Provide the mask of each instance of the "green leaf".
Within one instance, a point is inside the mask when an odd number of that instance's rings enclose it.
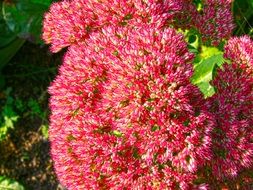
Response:
[[[197,84],[203,82],[210,82],[208,81],[212,80],[212,75],[214,68],[217,63],[222,62],[218,59],[223,59],[222,54],[218,55],[215,55],[205,59],[202,59],[199,64],[196,65],[194,69],[194,73],[191,80],[193,84]]]
[[[13,98],[11,97],[10,93],[12,89],[11,88],[7,88],[4,92],[7,98],[5,104],[6,105],[1,106],[1,110],[0,125],[0,141],[4,140],[6,137],[8,133],[8,130],[15,127],[14,126],[15,122],[17,121],[19,117],[14,110],[15,103]]]
[[[14,180],[6,177],[4,176],[0,176],[0,189],[3,190],[25,190],[23,186],[21,184]]]
[[[212,96],[215,92],[214,88],[210,83],[211,80],[213,80],[214,73],[217,66],[220,67],[225,61],[225,59],[223,57],[223,53],[219,53],[211,56],[209,56],[206,58],[201,59],[201,60],[199,63],[195,64],[194,71],[194,73],[191,79],[191,82],[199,87],[199,88],[206,98]]]
[[[249,34],[250,32],[251,26],[250,28],[251,23],[250,19],[251,20],[253,16],[253,10],[252,12],[253,6],[253,0],[234,0],[232,4],[233,6],[233,12],[235,20],[235,22],[237,26],[235,30],[234,34],[240,36],[240,35]]]
[[[211,83],[208,82],[201,82],[197,84],[198,87],[203,94],[204,94],[205,98],[213,96],[215,94],[215,90],[213,86],[209,84]]]
[[[123,134],[119,131],[115,130],[113,131],[113,135],[115,135],[117,137],[122,137]]]
[[[202,46],[201,48],[201,52],[200,57],[206,59],[204,58],[208,58],[214,55],[218,55],[224,53],[221,51],[216,47],[210,47]]]
[[[30,109],[33,115],[34,113],[36,115],[37,114],[41,114],[42,113],[39,103],[35,100],[31,98],[30,98],[28,102],[28,106]]]
[[[188,41],[189,44],[196,49],[198,49],[199,45],[199,40],[198,35],[190,35]]]
[[[49,126],[47,125],[41,125],[41,131],[43,136],[47,139],[48,139],[48,132]]]
[[[19,116],[14,116],[10,117],[6,116],[4,118],[6,128],[14,128],[14,122],[16,122],[18,120]]]
[[[4,1],[3,3],[2,10],[4,19],[11,31],[19,35],[20,37],[28,39],[37,43],[42,43],[41,37],[41,33],[42,23],[44,13],[48,8],[51,3],[51,0],[25,0],[19,1],[15,0],[17,1]]]
[[[0,12],[0,48],[1,48],[7,45],[11,42],[16,38],[16,34],[11,31],[8,27],[4,19],[3,18],[2,12]],[[0,10],[2,10],[2,3],[0,3]]]
[[[185,37],[185,41],[186,40],[188,44],[188,47],[191,51],[193,47],[195,49],[197,50],[198,49],[200,44],[199,41],[199,36],[200,36],[199,32],[195,29],[189,29],[191,30],[181,31]]]
[[[253,7],[253,0],[247,0],[248,2],[251,6],[252,9]],[[240,0],[242,1],[244,0]]]
[[[0,48],[0,71],[5,65],[6,64],[7,64],[16,53],[22,46],[24,44],[25,40],[17,38],[14,40],[6,46],[2,48]]]
[[[187,47],[189,51],[190,52],[196,54],[200,53],[198,51],[195,47],[194,47],[190,45],[187,46]]]

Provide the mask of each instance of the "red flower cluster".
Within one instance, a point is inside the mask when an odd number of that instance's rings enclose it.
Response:
[[[253,128],[252,130],[253,122],[253,77],[248,75],[246,72],[239,69],[237,63],[225,64],[223,70],[219,71],[213,83],[217,89],[217,93],[207,101],[211,109],[216,115],[217,124],[212,134],[214,157],[211,164],[213,173],[217,178],[230,177],[235,177],[243,168],[252,166],[253,160]]]
[[[202,41],[206,44],[211,45],[217,46],[225,39],[229,39],[232,33],[234,27],[232,14],[231,10],[231,6],[232,0],[207,0],[203,2],[203,7],[197,7],[192,0],[178,0],[179,11],[176,12],[173,18],[170,22],[174,27],[182,29],[196,29],[200,33]]]
[[[192,74],[192,67],[191,63],[193,55],[188,52],[186,43],[182,41],[183,37],[171,29],[160,30],[144,25],[138,29],[107,27],[100,32],[95,32],[84,44],[74,45],[69,48],[58,76],[50,88],[52,113],[51,118],[50,137],[55,168],[59,178],[66,187],[70,189],[160,189],[174,189],[178,187],[182,189],[188,189],[193,186],[192,182],[196,177],[197,167],[202,165],[211,158],[210,140],[210,134],[213,124],[212,118],[208,112],[202,109],[203,99],[198,89],[191,84],[189,79]]]
[[[197,28],[202,36],[202,40],[205,42],[208,42],[215,46],[219,45],[220,42],[224,39],[228,39],[231,35],[234,27],[233,23],[233,19],[231,10],[231,6],[232,0],[206,0],[203,8],[202,13],[197,16],[195,23],[196,28]]]
[[[217,90],[216,94],[207,101],[210,110],[214,111],[217,123],[212,136],[214,157],[211,164],[213,173],[217,178],[221,179],[225,177],[236,177],[238,173],[244,169],[252,166],[253,162],[253,103],[253,74],[252,76],[253,66],[252,62],[253,56],[252,52],[253,42],[249,37],[244,36],[239,38],[235,37],[229,40],[225,48],[225,55],[233,62],[230,64],[225,64],[222,69],[219,70],[213,83]]]
[[[151,28],[155,26],[162,27],[170,26],[185,29],[194,28],[198,29],[202,36],[204,42],[208,41],[217,46],[222,39],[228,39],[232,32],[233,27],[232,14],[230,10],[231,6],[231,0],[221,0],[223,1],[211,0],[205,1],[204,7],[202,11],[198,12],[195,4],[190,0],[161,0],[143,0],[139,1],[133,0],[122,1],[118,0],[113,1],[107,0],[74,0],[64,0],[61,2],[53,3],[48,13],[46,13],[43,26],[43,33],[42,37],[47,44],[52,44],[51,49],[52,52],[57,52],[63,48],[72,44],[76,44],[88,38],[92,32],[99,30],[106,26],[114,26],[119,27],[128,25],[128,27],[137,28],[140,23],[149,23]]]
[[[161,1],[155,0],[139,0],[141,1],[131,0],[124,1],[118,0],[66,0],[55,3],[51,6],[50,11],[45,16],[43,28],[43,38],[47,44],[52,44],[51,51],[56,52],[63,48],[73,44],[75,44],[88,38],[92,32],[99,30],[104,27],[109,26],[119,26],[117,27],[126,26],[136,28],[141,23],[149,23],[151,28],[154,25],[163,27],[167,20],[171,19],[173,15],[179,8],[176,1],[172,0],[165,0]]]
[[[179,0],[177,1],[180,9],[179,10],[174,16],[172,21],[172,25],[176,28],[179,28],[185,30],[185,29],[187,30],[191,28],[195,28],[195,23],[197,18],[198,20],[198,15],[200,14],[197,9],[196,5],[194,4],[192,0]]]
[[[233,62],[237,63],[240,68],[248,73],[252,75],[253,73],[253,44],[251,39],[247,36],[244,36],[240,37],[235,37],[230,39],[225,47],[225,56],[227,59],[231,59]]]
[[[54,53],[69,46],[58,75],[49,88],[51,113],[49,134],[51,145],[51,152],[56,172],[60,182],[70,190],[89,189],[149,189],[208,189],[208,181],[199,180],[199,168],[211,167],[214,176],[218,179],[235,175],[243,169],[253,165],[252,124],[253,91],[252,62],[252,41],[246,37],[230,39],[226,47],[225,57],[232,60],[232,64],[225,64],[224,69],[219,71],[217,77],[213,82],[217,89],[216,95],[205,101],[198,88],[192,85],[190,81],[193,71],[193,54],[189,53],[184,37],[170,26],[184,28],[184,14],[191,23],[187,26],[198,28],[204,40],[210,40],[216,45],[224,38],[228,38],[233,27],[228,1],[207,0],[201,14],[191,0],[143,0],[139,1],[101,0],[65,0],[53,4],[45,17],[43,38],[47,44],[52,44],[51,49]]]

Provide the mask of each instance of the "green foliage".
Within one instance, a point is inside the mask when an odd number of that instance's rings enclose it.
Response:
[[[43,111],[38,100],[31,98],[27,101],[25,101],[21,99],[17,98],[16,100],[15,98],[14,104],[16,109],[19,113],[21,115],[27,116],[32,118],[37,117],[42,118],[40,119],[45,120],[46,116],[47,115],[45,111]]]
[[[2,68],[7,64],[20,48],[21,48],[25,41],[27,39],[36,43],[42,43],[41,36],[42,21],[44,13],[48,8],[52,2],[51,0],[15,0],[9,1],[5,0],[7,1],[0,2],[0,71],[1,73]],[[4,85],[4,81],[5,81],[3,77],[0,73],[0,89],[2,89]]]
[[[3,93],[5,97],[1,102],[4,106],[0,107],[1,112],[0,119],[0,142],[6,138],[10,129],[14,129],[15,128],[15,124],[19,118],[23,118],[27,117],[31,119],[33,119],[36,117],[41,119],[43,124],[41,126],[42,133],[45,138],[49,138],[47,133],[48,128],[47,121],[46,116],[47,118],[47,113],[46,111],[42,111],[41,107],[38,101],[32,98],[31,98],[27,101],[17,98],[13,98],[11,95],[12,88],[9,88]]]
[[[203,46],[202,49],[202,53],[198,54],[195,60],[194,71],[194,73],[191,79],[191,82],[199,87],[199,88],[206,98],[211,96],[215,93],[215,89],[214,88],[210,83],[214,78],[215,72],[216,72],[216,68],[221,66],[225,61],[223,57],[223,52],[219,51],[217,48],[211,47],[207,47]]]
[[[6,23],[2,15],[2,13],[0,13],[0,48],[1,48],[7,45],[11,42],[16,38],[16,35],[10,30],[6,24]],[[0,11],[2,8],[2,3],[0,3]]]
[[[48,139],[48,132],[49,126],[47,125],[41,125],[41,132],[44,138]]]
[[[12,57],[13,57],[23,44],[25,40],[18,38],[16,38],[13,40],[5,46],[0,49],[0,69],[2,69],[2,67],[8,63]],[[1,43],[0,41],[0,45],[1,47]],[[4,43],[7,42],[6,40]]]
[[[18,0],[14,1],[4,1],[2,7],[3,17],[6,23],[11,31],[16,34],[20,37],[25,38],[38,43],[42,43],[41,38],[41,32],[43,15],[44,13],[48,8],[51,3],[51,0]]]
[[[40,105],[39,105],[38,101],[31,98],[30,98],[27,104],[30,114],[32,117],[37,116],[42,117],[40,118],[44,118],[45,114],[44,113],[41,109]]]
[[[1,114],[0,123],[0,142],[5,139],[8,133],[9,129],[13,129],[14,127],[14,123],[18,120],[19,116],[16,113],[14,109],[14,100],[10,95],[11,90],[10,88],[6,90],[6,96],[7,98],[5,103],[1,110],[2,110]]]
[[[215,94],[215,89],[210,83],[214,78],[216,70],[216,68],[221,66],[225,61],[229,61],[223,58],[223,44],[219,47],[218,48],[214,47],[209,47],[202,45],[200,35],[197,30],[192,29],[191,30],[187,30],[183,32],[181,31],[184,35],[187,42],[189,51],[195,54],[194,67],[194,73],[191,79],[192,84],[197,85],[200,90],[203,94],[205,98],[210,97]],[[196,2],[200,4],[200,1]]]
[[[253,10],[253,0],[234,0],[233,3],[233,11],[236,25],[235,34],[235,35],[239,35],[238,36],[247,34],[252,36],[253,32]]]
[[[14,180],[6,177],[4,176],[0,176],[0,189],[3,190],[23,190],[25,189],[21,184]]]

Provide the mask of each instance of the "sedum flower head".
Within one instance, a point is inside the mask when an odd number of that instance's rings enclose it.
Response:
[[[197,169],[211,159],[211,142],[210,135],[213,124],[212,116],[206,110],[202,109],[203,99],[198,89],[189,82],[192,74],[192,63],[193,55],[187,51],[187,44],[183,41],[183,37],[171,29],[158,30],[157,28],[150,28],[148,24],[144,24],[137,29],[110,26],[104,28],[99,32],[95,32],[83,43],[72,45],[68,50],[59,74],[49,89],[51,95],[50,106],[52,112],[50,130],[51,152],[55,165],[55,169],[59,179],[68,189],[184,189],[190,189],[197,188],[193,182],[197,177],[196,173]],[[206,185],[202,184],[199,188],[206,189]]]
[[[138,27],[138,23],[149,23],[151,28],[153,25],[164,26],[167,20],[171,19],[174,13],[178,8],[177,1],[169,0],[148,0],[142,1],[138,0],[125,0],[127,1],[117,0],[112,1],[110,0],[65,0],[52,4],[50,10],[45,15],[43,26],[43,35],[42,37],[47,44],[52,44],[51,48],[52,52],[56,52],[72,44],[80,43],[89,37],[92,32],[99,30],[104,27],[111,25],[119,27]]]
[[[240,37],[234,37],[230,39],[225,47],[225,57],[230,60],[237,63],[240,68],[250,74],[253,75],[253,41],[247,36],[244,36]]]
[[[209,107],[216,115],[217,124],[212,134],[214,157],[211,163],[213,175],[218,179],[222,179],[225,177],[236,177],[243,169],[252,167],[253,161],[253,128],[252,130],[253,122],[253,77],[244,70],[241,69],[239,63],[234,62],[231,64],[225,64],[223,69],[220,69],[213,83],[217,90],[216,94],[208,100]]]
[[[232,63],[230,64],[225,64],[223,69],[220,69],[213,83],[217,90],[217,92],[213,97],[208,100],[209,108],[215,113],[217,122],[212,138],[213,142],[214,158],[212,162],[213,174],[219,179],[226,177],[237,177],[238,175],[243,169],[253,167],[253,128],[252,130],[253,122],[253,74],[252,76],[253,67],[252,56],[253,58],[252,41],[248,36],[244,36],[240,37],[234,37],[229,40],[225,47],[225,58],[229,59]]]
[[[176,12],[173,18],[172,24],[175,28],[179,28],[185,30],[189,30],[187,29],[193,28],[195,27],[195,23],[197,18],[199,14],[199,13],[196,6],[193,2],[192,0],[178,0],[179,9],[180,10]]]
[[[208,43],[210,43],[215,46],[219,45],[219,44],[222,40],[227,39],[232,35],[232,31],[234,27],[231,6],[232,1],[230,0],[205,0],[203,8],[202,13],[199,14],[196,19],[195,25],[196,27],[199,31],[202,37],[203,42]]]

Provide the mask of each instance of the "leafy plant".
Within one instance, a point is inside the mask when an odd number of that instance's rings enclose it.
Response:
[[[41,109],[40,105],[39,105],[38,101],[34,100],[35,99],[30,98],[27,104],[30,114],[32,117],[36,115],[42,118],[46,117],[45,116],[45,114]]]
[[[6,136],[8,133],[9,129],[13,129],[14,128],[14,124],[18,119],[19,117],[15,111],[14,104],[14,99],[10,96],[11,88],[8,88],[5,93],[7,98],[2,109],[0,121],[0,141],[4,140]]]
[[[0,3],[0,63],[0,71],[11,59],[22,46],[26,40],[32,41],[32,42],[41,44],[43,43],[40,38],[41,34],[42,22],[44,12],[47,10],[52,1],[50,0],[18,0],[10,1],[6,0]],[[4,85],[4,77],[0,73],[0,90]]]
[[[15,0],[17,1],[4,1],[2,5],[2,7],[3,17],[8,27],[13,33],[22,38],[38,43],[42,43],[40,36],[41,36],[42,21],[44,12],[49,8],[47,7],[51,4],[51,0],[23,0],[19,1]]]
[[[41,125],[41,132],[44,138],[48,139],[48,132],[49,126],[47,125],[43,125],[45,124]]]
[[[215,90],[213,86],[209,83],[214,79],[216,68],[222,66],[222,64],[226,61],[223,57],[223,52],[219,51],[217,48],[213,47],[208,47],[202,46],[202,53],[198,54],[198,55],[195,60],[194,65],[194,73],[191,79],[192,83],[198,86],[199,88],[206,98],[211,96],[215,94]]]
[[[253,10],[252,12],[253,6],[253,0],[234,0],[233,3],[233,11],[235,19],[236,24],[236,28],[234,32],[236,36],[237,35],[241,35],[248,34],[252,36],[253,32],[252,28],[253,26]]]
[[[25,190],[25,188],[18,182],[12,179],[8,178],[4,176],[0,176],[0,189],[3,190]]]

